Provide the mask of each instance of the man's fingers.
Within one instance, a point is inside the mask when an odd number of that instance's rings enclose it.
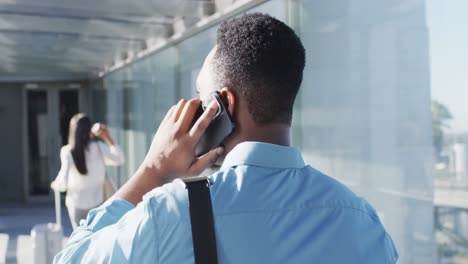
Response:
[[[182,112],[178,120],[180,124],[180,129],[185,132],[189,130],[191,125],[192,125],[193,119],[198,108],[199,106],[200,108],[201,100],[199,99],[191,99],[186,103]]]
[[[184,106],[187,102],[187,100],[185,99],[181,99],[177,104],[172,114],[171,119],[173,122],[177,122],[181,113],[184,108]]]
[[[191,129],[189,133],[190,137],[194,138],[198,141],[201,136],[209,125],[216,114],[216,113],[218,109],[218,105],[216,102],[212,102],[209,106],[204,112]]]
[[[198,175],[215,163],[218,159],[223,153],[224,152],[224,148],[220,146],[210,151],[201,157],[196,160],[192,165],[190,169],[190,174],[193,175]]]
[[[163,122],[171,118],[176,107],[176,105],[173,105],[168,111],[163,119],[162,123]]]

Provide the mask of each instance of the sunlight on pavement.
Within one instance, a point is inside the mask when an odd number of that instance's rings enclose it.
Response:
[[[31,237],[27,235],[19,235],[17,238],[16,255],[18,264],[31,264],[33,263],[32,254],[32,244]]]
[[[0,234],[0,263],[5,263],[6,261],[6,255],[8,244],[9,236],[6,234]]]

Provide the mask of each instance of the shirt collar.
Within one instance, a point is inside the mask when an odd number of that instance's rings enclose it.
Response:
[[[275,168],[301,168],[305,167],[305,164],[299,149],[295,147],[291,147],[259,142],[243,142],[234,147],[227,155],[221,166],[221,170],[240,165],[245,165]]]

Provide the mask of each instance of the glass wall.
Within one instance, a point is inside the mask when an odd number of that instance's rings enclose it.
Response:
[[[124,147],[125,142],[122,141],[123,122],[122,121],[123,110],[122,89],[122,82],[120,76],[122,71],[124,70],[120,70],[111,75],[110,75],[102,80],[102,85],[105,90],[106,98],[106,122],[105,122],[109,129],[111,135],[117,143]],[[120,172],[120,167],[110,167],[107,172],[110,176],[114,177],[116,181],[119,186],[121,183]],[[103,109],[102,105],[99,109]],[[94,116],[98,116],[98,114],[94,114]]]
[[[176,48],[168,48],[160,52],[112,73],[101,80],[94,83],[92,95],[93,116],[95,120],[103,122],[107,124],[113,137],[122,148],[125,154],[126,161],[123,166],[109,169],[108,173],[114,177],[119,185],[126,181],[137,169],[150,145],[158,125],[163,118],[166,112],[176,101],[176,96],[179,92],[177,72],[178,58],[178,52]]]
[[[424,1],[409,5],[409,1],[303,1],[297,2],[301,17],[298,28],[307,51],[307,64],[300,102],[301,119],[300,124],[301,131],[300,144],[309,164],[338,179],[372,203],[397,246],[400,256],[400,263],[435,263],[433,224],[431,153],[431,125],[430,110],[429,58]]]
[[[434,197],[437,250],[441,260],[447,263],[468,263],[468,108],[466,103],[468,96],[468,77],[466,73],[468,68],[468,18],[464,10],[468,10],[468,2],[461,0],[444,1],[440,0],[428,0],[427,5],[427,17],[429,29],[431,68],[432,108],[434,160]]]
[[[301,148],[307,162],[312,166],[341,181],[373,204],[399,250],[401,263],[436,263],[440,260],[457,261],[467,252],[468,230],[468,183],[468,150],[464,149],[468,141],[467,109],[464,103],[468,95],[464,96],[468,82],[466,78],[468,41],[467,20],[462,11],[468,8],[463,0],[454,1],[432,0],[423,1],[353,0],[342,1],[296,0],[271,0],[249,11],[266,12],[290,24],[300,35],[307,51],[307,60],[303,84],[296,103],[293,124],[293,144]],[[94,115],[99,119],[105,118],[114,136],[124,149],[127,161],[125,165],[109,172],[122,183],[130,177],[144,157],[159,123],[170,106],[180,98],[195,97],[195,81],[204,59],[215,43],[217,27],[212,27],[170,47],[157,52],[107,75],[96,84],[92,94],[104,98],[104,102],[93,103]],[[455,188],[460,192],[456,201],[450,199]]]

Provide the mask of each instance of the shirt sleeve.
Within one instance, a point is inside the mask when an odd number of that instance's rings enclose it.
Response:
[[[60,151],[61,167],[59,172],[55,180],[55,188],[56,190],[61,192],[65,192],[67,189],[69,174],[73,161],[71,154],[67,146],[63,146]]]
[[[117,199],[108,201],[100,207],[92,210],[89,214],[87,219],[82,221],[80,227],[75,230],[64,249],[55,257],[54,263],[158,263],[157,248],[157,238],[156,225],[151,213],[151,200],[147,199],[139,203],[136,207],[127,201],[122,199]]]
[[[101,142],[98,142],[98,146],[103,156],[104,161],[107,166],[117,166],[122,164],[126,161],[125,160],[123,153],[120,147],[116,144],[110,146]]]

